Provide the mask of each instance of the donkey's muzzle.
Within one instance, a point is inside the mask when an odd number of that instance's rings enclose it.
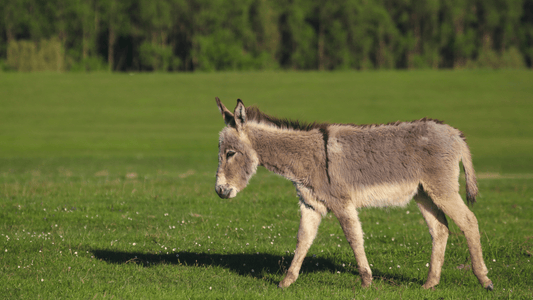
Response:
[[[217,186],[216,185],[215,189],[220,198],[225,199],[227,199],[233,196],[234,196],[232,192],[233,192],[233,188],[227,186],[221,185]]]

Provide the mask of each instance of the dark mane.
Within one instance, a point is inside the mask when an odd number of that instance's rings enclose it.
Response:
[[[329,123],[321,123],[313,122],[311,123],[298,121],[285,118],[279,118],[273,117],[262,112],[255,106],[251,106],[246,108],[246,115],[248,120],[252,120],[258,123],[270,124],[275,126],[281,129],[290,129],[304,131],[310,131],[316,129],[323,129],[329,125]]]
[[[254,106],[246,107],[247,119],[260,123],[273,125],[281,129],[290,129],[304,131],[309,131],[317,129],[320,130],[325,130],[330,125],[340,125],[351,126],[359,128],[371,128],[384,125],[389,126],[397,126],[403,123],[433,122],[439,124],[444,124],[442,120],[433,119],[425,117],[421,119],[408,122],[397,121],[384,124],[364,124],[358,125],[351,123],[342,124],[338,123],[316,122],[308,123],[310,122],[302,122],[297,120],[293,120],[285,118],[277,118],[266,114],[260,111],[258,107]]]

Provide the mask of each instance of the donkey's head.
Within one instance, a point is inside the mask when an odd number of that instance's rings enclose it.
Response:
[[[249,180],[256,171],[259,162],[257,154],[253,148],[248,137],[246,128],[247,124],[246,111],[244,105],[240,99],[237,100],[237,106],[232,114],[220,101],[217,96],[216,102],[226,124],[226,127],[220,132],[219,143],[219,163],[216,178],[216,184],[215,189],[218,195],[222,198],[234,198],[238,192],[245,188]]]

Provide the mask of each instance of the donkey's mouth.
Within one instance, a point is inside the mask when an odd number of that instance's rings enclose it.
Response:
[[[214,188],[221,199],[226,199],[235,197],[237,193],[235,189],[230,187],[218,186]]]

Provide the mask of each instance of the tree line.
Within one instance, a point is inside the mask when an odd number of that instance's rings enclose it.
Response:
[[[13,0],[0,2],[0,67],[5,70],[33,71],[40,70],[74,71],[79,70],[144,71],[249,70],[282,69],[309,70],[367,69],[472,68],[531,68],[533,63],[533,0],[226,0]]]

